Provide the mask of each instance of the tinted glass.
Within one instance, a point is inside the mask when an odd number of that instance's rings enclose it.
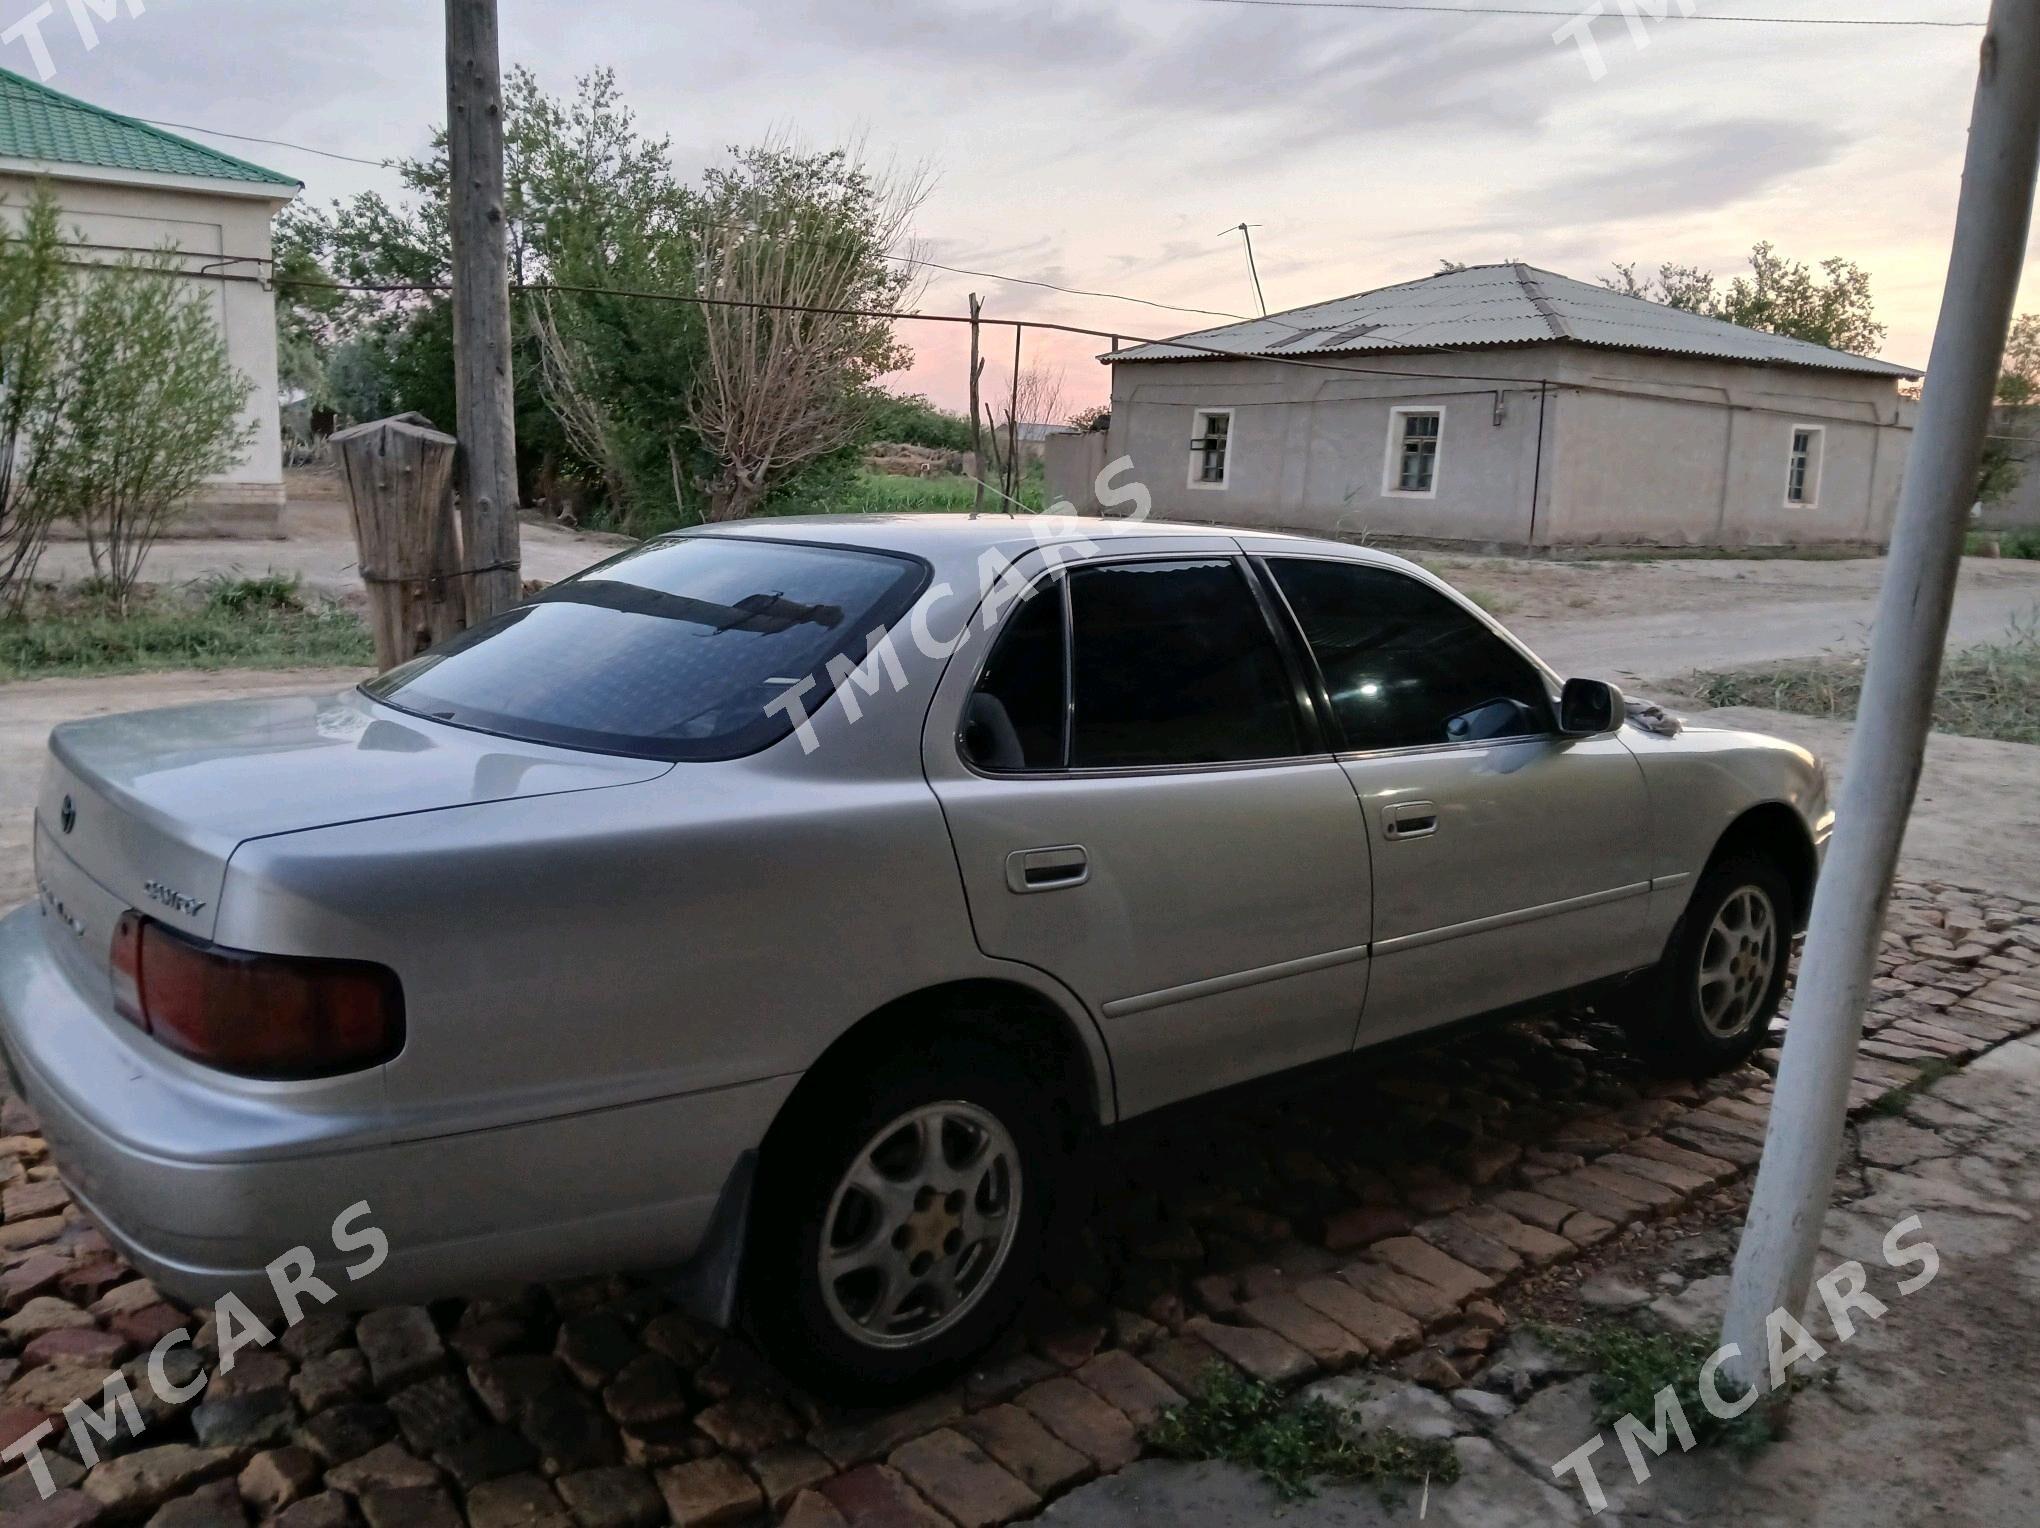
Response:
[[[1075,768],[1207,763],[1294,756],[1303,750],[1290,684],[1272,634],[1239,567],[1227,559],[1190,562],[1136,563],[1081,569],[1071,574],[1075,695],[1071,762]]]
[[[869,634],[902,615],[925,580],[921,563],[858,550],[716,536],[692,536],[647,543],[561,584],[364,686],[369,694],[406,710],[491,733],[578,748],[671,759],[722,759],[754,751],[786,735],[797,718],[786,705],[767,709],[810,678],[800,704],[811,714],[834,686],[826,665],[839,655],[861,660]]]
[[[1064,760],[1065,694],[1063,605],[1060,581],[1051,579],[1035,585],[1012,612],[970,702],[963,726],[963,747],[968,758],[981,769],[1006,771],[1062,768]]]
[[[1548,733],[1549,698],[1541,678],[1523,657],[1450,599],[1418,581],[1387,569],[1330,561],[1273,558],[1269,566],[1288,601],[1321,668],[1349,749],[1378,749]]]

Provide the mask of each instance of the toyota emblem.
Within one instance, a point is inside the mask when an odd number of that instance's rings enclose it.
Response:
[[[72,797],[67,794],[61,804],[59,819],[61,831],[67,835],[71,833],[75,825],[77,815]]]

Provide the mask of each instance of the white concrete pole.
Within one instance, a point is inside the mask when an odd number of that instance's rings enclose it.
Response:
[[[2040,151],[2040,5],[2033,0],[1994,0],[1983,44],[1949,266],[1915,436],[1902,487],[1833,842],[1816,892],[1759,1173],[1735,1264],[1723,1335],[1740,1353],[1724,1365],[1733,1376],[1768,1387],[1766,1320],[1778,1308],[1798,1316],[1809,1292],[1846,1119],[1847,1100],[1891,881],[1921,766],[1978,463],[2026,248]]]

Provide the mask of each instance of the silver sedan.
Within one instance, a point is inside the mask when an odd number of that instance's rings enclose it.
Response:
[[[1156,524],[953,516],[767,521],[652,540],[351,693],[209,704],[59,727],[34,828],[39,901],[0,922],[0,1037],[79,1203],[161,1287],[194,1299],[266,1296],[270,1263],[304,1244],[343,1289],[328,1227],[365,1200],[389,1252],[351,1299],[418,1297],[481,1282],[669,1265],[691,1307],[723,1322],[747,1310],[762,1341],[816,1384],[870,1395],[951,1373],[989,1340],[1021,1300],[1079,1143],[1131,1115],[1438,1027],[1579,993],[1620,1014],[1664,1065],[1703,1071],[1740,1062],[1767,1030],[1831,824],[1821,767],[1801,748],[1744,732],[1638,729],[1609,685],[1556,675],[1439,579],[1390,555],[1319,540]]]

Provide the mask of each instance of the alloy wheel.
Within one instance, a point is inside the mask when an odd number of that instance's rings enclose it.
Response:
[[[1772,901],[1760,887],[1745,885],[1732,892],[1718,910],[1703,945],[1698,976],[1698,999],[1702,1024],[1709,1035],[1722,1040],[1736,1039],[1748,1029],[1761,1008],[1773,980],[1778,957],[1778,924]]]
[[[901,1348],[923,1343],[955,1325],[981,1299],[1007,1261],[1018,1226],[1023,1186],[1019,1151],[1010,1133],[991,1113],[971,1103],[953,1100],[927,1104],[902,1114],[873,1135],[858,1152],[830,1198],[818,1252],[819,1285],[830,1316],[852,1339],[875,1348]]]

